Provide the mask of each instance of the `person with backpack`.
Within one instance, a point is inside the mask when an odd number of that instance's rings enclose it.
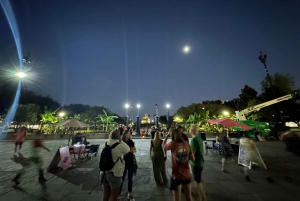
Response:
[[[122,138],[123,142],[125,142],[130,148],[130,152],[124,155],[125,164],[125,168],[122,179],[122,183],[120,188],[119,197],[122,191],[122,187],[127,173],[128,171],[128,186],[127,199],[131,201],[134,200],[132,194],[133,176],[136,172],[137,168],[136,159],[134,154],[136,151],[136,149],[134,143],[131,139],[131,135],[129,131],[127,130],[126,130],[123,135]],[[120,197],[117,199],[120,200]]]
[[[117,129],[112,131],[107,142],[100,147],[100,160],[99,164],[100,172],[101,183],[103,187],[103,197],[102,201],[117,201],[118,199],[120,188],[125,167],[125,163],[123,159],[123,155],[131,151],[128,145],[122,141],[119,129]]]

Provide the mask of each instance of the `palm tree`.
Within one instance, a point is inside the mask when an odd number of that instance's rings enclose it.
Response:
[[[75,119],[79,121],[81,121],[81,115],[79,114],[75,114],[74,116],[74,120]]]
[[[194,114],[190,114],[188,120],[187,119],[185,123],[187,127],[191,126],[192,125],[196,125],[197,127],[200,126],[201,122],[201,115],[196,113],[196,111]]]
[[[49,123],[54,124],[52,123],[56,123],[58,122],[58,118],[54,116],[55,114],[55,112],[51,112],[53,111],[47,109],[47,107],[44,108],[44,113],[40,115],[41,117],[41,124],[40,126],[42,130],[42,128],[43,124]]]
[[[105,126],[105,128],[106,133],[109,126],[109,124],[111,124],[114,120],[115,119],[119,117],[115,116],[109,116],[105,110],[103,110],[103,113],[105,114],[102,114],[98,115],[99,120],[103,125],[103,129]]]

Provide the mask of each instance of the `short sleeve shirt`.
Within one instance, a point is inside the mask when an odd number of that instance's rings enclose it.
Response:
[[[190,145],[193,151],[194,149],[195,153],[195,161],[190,161],[190,163],[191,165],[199,167],[203,167],[204,162],[203,151],[203,140],[202,142],[201,136],[198,135],[196,136],[191,139]]]
[[[18,142],[24,142],[26,134],[26,133],[25,129],[24,131],[21,131],[21,130],[17,132],[17,136],[15,141]]]
[[[191,153],[191,148],[188,142],[184,141],[182,142],[178,142],[172,141],[167,144],[164,145],[164,147],[167,151],[169,150],[171,151],[172,159],[172,176],[174,179],[183,180],[189,179],[191,178],[191,174],[189,164],[189,158],[191,157],[192,151]]]

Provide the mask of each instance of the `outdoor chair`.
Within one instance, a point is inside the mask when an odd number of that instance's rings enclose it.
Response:
[[[203,142],[205,143],[206,155],[208,154],[208,149],[210,151],[213,157],[215,157],[217,155],[216,150],[216,149],[208,145],[207,142]]]
[[[87,153],[86,158],[89,157],[90,153],[91,155],[91,160],[93,160],[94,156],[95,158],[99,150],[100,145],[91,145],[88,150],[85,151],[86,155]]]

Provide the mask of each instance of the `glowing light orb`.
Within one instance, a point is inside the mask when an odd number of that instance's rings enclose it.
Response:
[[[19,72],[15,74],[20,78],[23,78],[27,75],[23,72]]]
[[[183,47],[183,52],[185,53],[189,53],[190,51],[190,46],[187,46],[187,45]]]
[[[227,115],[228,117],[229,113],[228,111],[224,111],[223,113],[226,117]]]

